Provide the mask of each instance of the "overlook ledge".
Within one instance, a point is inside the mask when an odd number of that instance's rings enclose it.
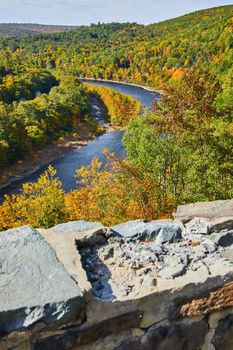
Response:
[[[0,233],[0,350],[19,349],[79,349],[83,350],[114,349],[169,349],[184,350],[212,349],[230,350],[233,345],[233,200],[181,205],[174,215],[175,219],[152,221],[138,220],[125,223],[108,228],[99,223],[79,221],[62,224],[48,230],[25,227],[16,228]]]

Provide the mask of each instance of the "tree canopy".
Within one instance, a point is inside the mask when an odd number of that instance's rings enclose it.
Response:
[[[78,172],[78,184],[76,189],[67,195],[63,193],[52,169],[41,178],[37,184],[25,186],[23,194],[7,198],[0,210],[0,217],[9,217],[7,226],[29,223],[38,224],[31,215],[31,205],[40,203],[41,184],[46,184],[48,191],[43,194],[54,201],[58,216],[54,215],[53,209],[41,207],[41,225],[46,226],[64,219],[77,219],[100,220],[107,224],[143,217],[149,219],[169,216],[177,204],[202,200],[223,199],[233,197],[233,51],[232,37],[233,5],[195,12],[178,18],[147,26],[130,23],[116,23],[82,26],[67,32],[0,38],[0,169],[19,159],[29,151],[55,139],[65,132],[78,127],[80,121],[85,120],[89,110],[89,95],[94,94],[103,101],[112,123],[119,127],[128,127],[123,141],[129,159],[120,161],[108,154],[108,166],[104,168],[96,158],[89,167],[83,168]],[[80,77],[116,80],[151,86],[164,91],[160,102],[154,105],[154,111],[141,114],[141,105],[131,98],[102,87],[87,87],[79,82]],[[50,193],[58,193],[58,204]],[[25,199],[27,210],[20,206]],[[47,221],[47,214],[51,215],[52,221]],[[32,197],[35,189],[36,198]],[[60,210],[64,205],[64,213]]]

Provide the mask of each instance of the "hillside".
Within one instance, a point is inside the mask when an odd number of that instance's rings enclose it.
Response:
[[[140,25],[133,23],[126,23],[122,24],[116,23],[82,26],[73,31],[61,33],[4,39],[0,43],[0,48],[8,48],[14,51],[18,48],[25,50],[32,60],[34,53],[52,61],[54,68],[63,69],[68,66],[80,76],[129,81],[141,84],[147,84],[159,88],[172,77],[182,76],[185,70],[190,68],[198,61],[205,62],[205,65],[214,70],[217,74],[221,74],[231,66],[232,58],[232,28],[233,6],[224,6],[196,12],[174,19],[147,26]]]
[[[0,218],[6,228],[21,224],[29,224],[38,228],[37,217],[46,228],[54,220],[58,222],[64,219],[100,221],[107,225],[143,217],[149,219],[169,217],[177,204],[197,201],[233,198],[233,100],[233,56],[232,33],[233,6],[223,6],[193,13],[171,20],[147,26],[130,23],[112,23],[78,27],[73,31],[58,33],[37,34],[0,39],[0,168],[5,168],[45,145],[59,139],[67,133],[74,133],[82,138],[82,124],[89,124],[88,117],[90,109],[88,90],[80,81],[79,77],[101,78],[135,83],[154,87],[164,91],[159,103],[154,103],[152,112],[137,115],[137,105],[125,97],[105,89],[94,91],[109,109],[112,121],[117,119],[117,124],[127,128],[123,141],[127,156],[126,160],[118,162],[108,154],[105,171],[100,171],[102,164],[96,159],[86,168],[77,173],[81,185],[68,194],[63,193],[61,182],[53,182],[54,170],[50,169],[35,185],[26,187],[22,194],[6,200],[0,210]],[[54,203],[54,209],[41,205],[41,189],[46,203]],[[35,210],[36,205],[41,215]],[[117,108],[112,105],[115,100]]]
[[[18,36],[30,34],[49,33],[54,33],[68,31],[72,30],[76,28],[75,26],[70,26],[50,25],[32,24],[28,23],[24,24],[12,23],[0,23],[0,37],[4,37],[13,36],[13,37]]]

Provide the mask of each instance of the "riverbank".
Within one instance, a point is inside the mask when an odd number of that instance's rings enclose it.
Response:
[[[33,174],[63,157],[70,152],[81,148],[95,139],[95,138],[103,133],[112,131],[113,129],[107,122],[108,118],[102,102],[95,98],[90,98],[91,108],[89,114],[90,121],[88,120],[79,124],[77,129],[67,134],[62,136],[57,140],[42,147],[29,154],[22,159],[12,165],[1,171],[0,178],[0,202],[4,195],[4,194],[10,192],[14,189],[15,185],[20,184],[25,180],[29,179]]]
[[[47,145],[40,149],[28,155],[14,164],[1,171],[0,180],[0,196],[2,196],[11,189],[13,185],[24,180],[25,180],[37,171],[64,156],[69,152],[76,149],[79,149],[95,139],[99,135],[104,132],[110,131],[112,130],[110,126],[100,127],[98,131],[90,124],[85,124],[83,123],[79,125],[79,132],[74,132],[62,137],[57,141]]]
[[[24,182],[35,181],[38,173],[41,174],[51,162],[57,171],[59,167],[59,177],[62,181],[63,185],[67,191],[72,189],[74,185],[74,173],[77,168],[83,164],[88,165],[93,157],[97,157],[103,161],[102,156],[102,150],[108,148],[114,153],[119,154],[123,153],[121,143],[122,134],[118,128],[113,128],[108,124],[109,120],[106,114],[106,109],[104,105],[99,103],[99,99],[94,98],[90,101],[92,106],[90,117],[95,123],[86,123],[78,128],[78,134],[69,134],[55,142],[46,146],[32,154],[27,155],[24,159],[9,167],[0,173],[0,202],[4,194],[11,194],[17,192]],[[157,98],[156,93],[153,98],[153,93],[140,87],[140,94],[135,93],[134,88],[131,92],[131,85],[128,90],[123,93],[133,96],[147,108],[151,108],[153,100]],[[101,134],[107,135],[105,137],[96,137]],[[95,140],[92,147],[88,146]],[[80,150],[77,152],[70,152],[73,150]],[[99,126],[96,131],[96,124]],[[126,88],[128,84],[124,84]],[[119,130],[112,133],[115,130]]]
[[[161,95],[163,95],[163,91],[162,90],[158,90],[154,88],[147,86],[140,85],[138,84],[125,82],[112,80],[104,79],[85,78],[79,78],[80,81],[88,81],[108,83],[118,84],[123,85],[135,87],[140,88],[147,91],[151,92],[158,93]]]

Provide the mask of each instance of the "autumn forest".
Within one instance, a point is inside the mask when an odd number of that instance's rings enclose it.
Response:
[[[36,227],[50,227],[61,222],[80,219],[103,222],[107,226],[123,221],[140,218],[153,219],[170,217],[177,204],[208,200],[233,198],[233,35],[233,6],[229,5],[196,12],[174,19],[146,26],[133,23],[94,24],[75,28],[39,28],[37,32],[31,28],[0,26],[0,174],[6,174],[10,166],[35,154],[40,150],[68,135],[83,136],[83,125],[95,136],[105,132],[91,117],[91,102],[94,97],[104,105],[108,122],[112,128],[125,130],[123,141],[127,156],[121,159],[108,150],[104,150],[106,161],[104,165],[98,158],[93,158],[92,163],[77,170],[75,175],[78,187],[69,192],[65,192],[54,168],[50,166],[37,182],[25,184],[19,193],[5,196],[0,208],[0,230],[27,224]],[[82,78],[103,79],[135,84],[149,87],[161,93],[159,101],[154,101],[152,110],[145,110],[137,100],[109,88],[90,85],[82,82]]]

